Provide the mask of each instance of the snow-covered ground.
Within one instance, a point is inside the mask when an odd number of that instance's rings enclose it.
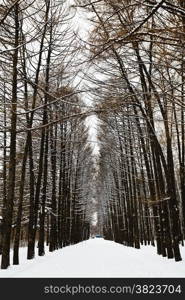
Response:
[[[60,277],[67,278],[72,277],[76,278],[85,277],[100,277],[104,278],[109,277],[134,277],[138,278],[143,277],[185,277],[185,248],[181,248],[183,259],[183,261],[177,263],[173,260],[169,260],[160,256],[156,255],[156,248],[149,246],[144,246],[139,250],[121,245],[116,243],[99,238],[96,238],[71,246],[56,251],[52,253],[47,252],[44,257],[37,257],[33,260],[29,261],[26,260],[26,248],[20,249],[20,266],[10,266],[7,270],[0,270],[0,277]]]

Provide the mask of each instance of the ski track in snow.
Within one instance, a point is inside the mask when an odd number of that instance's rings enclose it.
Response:
[[[91,239],[72,246],[69,246],[51,253],[49,253],[47,248],[46,256],[40,257],[36,256],[35,260],[27,260],[26,257],[27,248],[20,248],[20,266],[11,266],[6,270],[0,270],[0,277],[3,278],[7,277],[10,278],[24,277],[37,278],[42,277],[55,278],[83,278],[88,277],[92,278],[100,277],[105,278],[110,277],[122,277],[120,278],[134,277],[138,278],[143,277],[185,277],[185,248],[181,246],[181,251],[183,259],[183,262],[176,262],[173,260],[169,260],[156,254],[156,248],[151,246],[142,246],[139,250],[99,238]]]

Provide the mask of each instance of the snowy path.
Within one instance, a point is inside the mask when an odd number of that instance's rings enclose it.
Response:
[[[7,270],[0,270],[0,277],[77,277],[126,277],[185,277],[185,248],[181,248],[184,261],[176,263],[172,260],[168,260],[157,255],[155,247],[143,247],[139,250],[101,239],[96,238],[56,251],[52,253],[47,252],[44,257],[38,257],[31,261],[26,261],[26,249],[22,247],[21,252],[20,266],[12,266]]]

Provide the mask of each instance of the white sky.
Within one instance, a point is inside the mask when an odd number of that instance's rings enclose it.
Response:
[[[76,12],[76,14],[73,20],[74,27],[76,32],[78,32],[78,37],[79,35],[80,40],[84,41],[84,42],[88,40],[89,33],[92,28],[92,25],[88,19],[91,15],[91,13],[87,13],[87,11],[83,9],[79,8],[78,8]],[[93,155],[98,155],[99,151],[99,146],[97,138],[97,132],[98,120],[96,116],[92,115],[88,117],[87,116],[86,123],[89,129],[89,140],[91,144],[93,151]],[[93,102],[86,94],[82,93],[82,98],[85,104],[89,106],[93,106]],[[85,65],[86,64],[82,65],[82,72],[83,73],[79,74],[79,78],[75,79],[78,83],[81,79],[80,75],[83,76],[84,72],[84,68],[86,67],[85,72],[89,71],[88,70],[87,64]],[[87,88],[86,83],[86,81],[85,76],[84,78],[81,82],[80,87],[81,85],[82,89]],[[75,0],[69,0],[70,2],[68,3],[73,4]]]

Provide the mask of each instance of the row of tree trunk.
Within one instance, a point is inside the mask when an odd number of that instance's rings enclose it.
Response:
[[[102,112],[98,114],[101,129],[99,135],[100,150],[99,165],[99,181],[97,187],[99,199],[99,223],[102,227],[105,237],[127,245],[139,248],[141,244],[157,244],[157,253],[181,261],[180,244],[183,243],[185,231],[185,197],[184,192],[185,184],[184,101],[184,27],[185,1],[149,1],[139,2],[134,0],[130,1],[109,1],[89,2],[82,6],[93,14],[92,20],[95,25],[90,36],[91,51],[90,56],[94,64],[93,74],[89,79],[94,87],[93,96],[98,103],[96,108]]]
[[[79,49],[75,49],[76,41],[75,37],[66,25],[66,19],[70,23],[71,17],[67,10],[67,2],[61,3],[57,1],[39,1],[5,1],[1,8],[0,15],[1,29],[0,43],[2,51],[0,52],[1,102],[0,120],[1,126],[0,140],[2,147],[0,165],[2,176],[0,188],[2,192],[0,200],[1,207],[0,254],[2,253],[1,268],[6,269],[10,264],[10,249],[13,248],[13,264],[19,264],[19,250],[22,243],[27,244],[27,259],[33,259],[38,246],[38,255],[43,256],[47,245],[50,252],[88,238],[90,233],[90,221],[89,204],[90,191],[87,187],[92,169],[92,153],[88,143],[88,132],[85,124],[80,116],[82,112],[81,108],[82,102],[73,84],[73,58]]]

